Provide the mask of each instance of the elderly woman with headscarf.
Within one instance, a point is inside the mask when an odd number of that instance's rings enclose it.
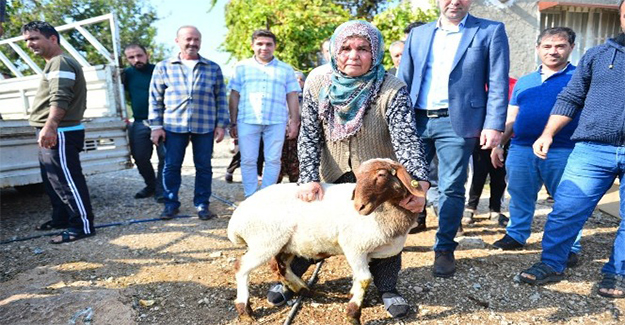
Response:
[[[302,109],[298,154],[300,159],[299,198],[305,201],[323,200],[323,191],[319,181],[331,183],[355,182],[354,170],[367,160],[373,158],[390,158],[401,163],[426,192],[430,184],[426,181],[428,172],[422,143],[417,134],[414,113],[405,84],[386,72],[382,64],[384,49],[382,35],[376,27],[365,21],[349,21],[339,26],[330,40],[331,72],[317,74],[313,71],[306,84]],[[399,294],[396,287],[399,272],[401,268],[401,254],[387,258],[372,260],[369,265],[374,281],[388,313],[395,318],[405,317],[410,311],[410,306]],[[294,294],[280,284],[272,285],[267,297],[270,304],[282,305]],[[422,211],[425,203],[424,198],[411,196],[402,201],[402,206],[414,213]],[[300,277],[313,261],[297,258],[291,264],[292,271]]]

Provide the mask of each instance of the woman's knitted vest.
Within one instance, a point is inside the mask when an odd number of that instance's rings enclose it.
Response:
[[[329,141],[327,122],[323,121],[323,128],[326,142],[322,146],[320,173],[322,182],[332,183],[345,173],[355,170],[365,161],[374,158],[385,158],[396,159],[390,136],[389,129],[386,118],[386,110],[398,92],[405,84],[394,76],[387,74],[380,90],[380,94],[365,114],[362,127],[355,135],[340,141]],[[323,75],[318,78],[314,78],[307,87],[310,91],[311,97],[316,102],[322,85],[328,83],[329,75]]]

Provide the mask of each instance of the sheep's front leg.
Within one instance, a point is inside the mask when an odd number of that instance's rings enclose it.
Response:
[[[267,262],[269,258],[262,254],[257,254],[250,250],[247,251],[235,264],[235,277],[237,285],[237,296],[235,300],[235,307],[239,315],[239,318],[243,321],[251,322],[254,320],[252,310],[249,301],[249,291],[248,287],[249,283],[249,273],[261,265]]]
[[[353,324],[360,324],[360,318],[362,305],[365,295],[366,290],[372,280],[372,276],[369,270],[366,254],[349,255],[345,254],[353,273],[353,284],[350,292],[352,296],[348,304],[347,311],[348,321]]]

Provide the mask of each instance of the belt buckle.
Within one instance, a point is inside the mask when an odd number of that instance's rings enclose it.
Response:
[[[439,116],[438,114],[433,111],[438,111],[436,110],[426,110],[426,116],[429,118],[438,118]]]

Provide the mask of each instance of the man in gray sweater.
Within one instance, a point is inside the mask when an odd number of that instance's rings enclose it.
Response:
[[[555,195],[555,203],[552,211],[548,217],[543,236],[541,261],[519,274],[519,280],[524,283],[541,284],[563,280],[568,255],[578,233],[592,213],[598,202],[618,177],[621,181],[620,188],[621,197],[625,193],[625,119],[625,89],[625,4],[621,0],[619,7],[620,22],[623,32],[615,39],[609,39],[605,44],[594,47],[586,52],[567,87],[559,95],[548,122],[542,134],[533,145],[534,152],[538,157],[546,159],[555,134],[571,121],[576,114],[581,114],[578,127],[570,138],[576,142]],[[625,211],[625,196],[620,200],[621,221],[608,262],[602,268],[603,279],[598,285],[598,294],[610,298],[625,298],[625,219],[623,215]]]

